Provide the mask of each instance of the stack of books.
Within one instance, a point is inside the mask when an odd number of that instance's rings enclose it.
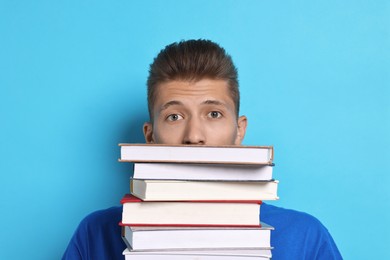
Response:
[[[272,177],[273,163],[273,146],[183,146],[144,144],[121,144],[121,162],[134,162],[134,173],[130,183],[130,194],[126,194],[121,201],[123,205],[122,222],[122,237],[128,247],[123,253],[126,259],[232,259],[272,258],[270,240],[272,227],[260,221],[260,212],[262,200],[278,200],[277,192],[278,182]]]

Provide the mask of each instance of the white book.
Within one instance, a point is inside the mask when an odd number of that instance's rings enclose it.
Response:
[[[189,227],[174,227],[126,226],[122,226],[122,237],[128,247],[135,251],[138,250],[152,250],[156,251],[175,250],[189,250],[200,249],[205,250],[228,249],[271,249],[270,238],[273,227],[261,222],[261,227],[255,228],[231,228],[227,227],[211,228]]]
[[[236,164],[248,164],[267,165],[272,164],[273,156],[273,146],[208,146],[194,145],[172,145],[150,144],[118,144],[121,148],[121,154],[120,161],[129,162],[164,162],[187,163],[213,163]]]
[[[260,259],[269,259],[273,256],[270,249],[236,250],[207,250],[185,251],[162,251],[150,252],[130,251],[129,249],[125,249],[123,253],[125,260],[186,260],[237,260]]]
[[[148,226],[152,225],[157,226],[245,226],[260,226],[260,207],[261,201],[231,201],[223,200],[203,201],[144,201],[130,194],[126,194],[121,201],[123,205],[122,218],[122,224],[133,226]]]
[[[130,186],[131,193],[137,197],[145,201],[175,201],[198,200],[273,200],[277,200],[278,198],[277,193],[278,181],[187,181],[165,180],[152,180],[132,179]]]
[[[193,164],[171,163],[134,163],[134,172],[133,177],[139,179],[157,179],[180,180],[251,180],[255,181],[268,180],[272,179],[273,166],[269,165],[237,165],[231,164],[227,165],[221,164]]]

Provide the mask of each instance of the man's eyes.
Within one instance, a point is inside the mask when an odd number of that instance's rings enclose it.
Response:
[[[166,118],[166,120],[172,122],[184,119],[184,117],[182,115],[178,114],[169,114]],[[208,113],[207,112],[207,117],[213,119],[217,119],[222,117],[223,116],[221,112],[217,111],[212,111]]]
[[[208,113],[208,117],[212,118],[216,118],[214,119],[222,117],[222,114],[220,112],[216,111],[212,111]]]
[[[175,121],[183,119],[183,117],[181,115],[177,114],[172,114],[168,116],[167,119],[169,121]]]

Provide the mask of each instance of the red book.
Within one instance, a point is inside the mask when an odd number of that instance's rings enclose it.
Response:
[[[126,194],[121,201],[123,205],[122,221],[121,225],[142,226],[212,226],[219,227],[217,226],[260,227],[260,205],[262,202],[258,200],[250,200],[230,201],[222,200],[192,201],[144,201],[130,194]]]

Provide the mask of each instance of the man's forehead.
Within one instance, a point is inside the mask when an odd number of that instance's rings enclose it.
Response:
[[[161,83],[157,86],[157,94],[156,98],[163,96],[173,96],[177,95],[179,96],[183,95],[194,96],[194,97],[199,96],[204,96],[211,95],[222,96],[226,95],[229,96],[229,92],[228,83],[224,80],[218,80],[204,79],[197,81],[183,81],[177,80],[169,81]]]

